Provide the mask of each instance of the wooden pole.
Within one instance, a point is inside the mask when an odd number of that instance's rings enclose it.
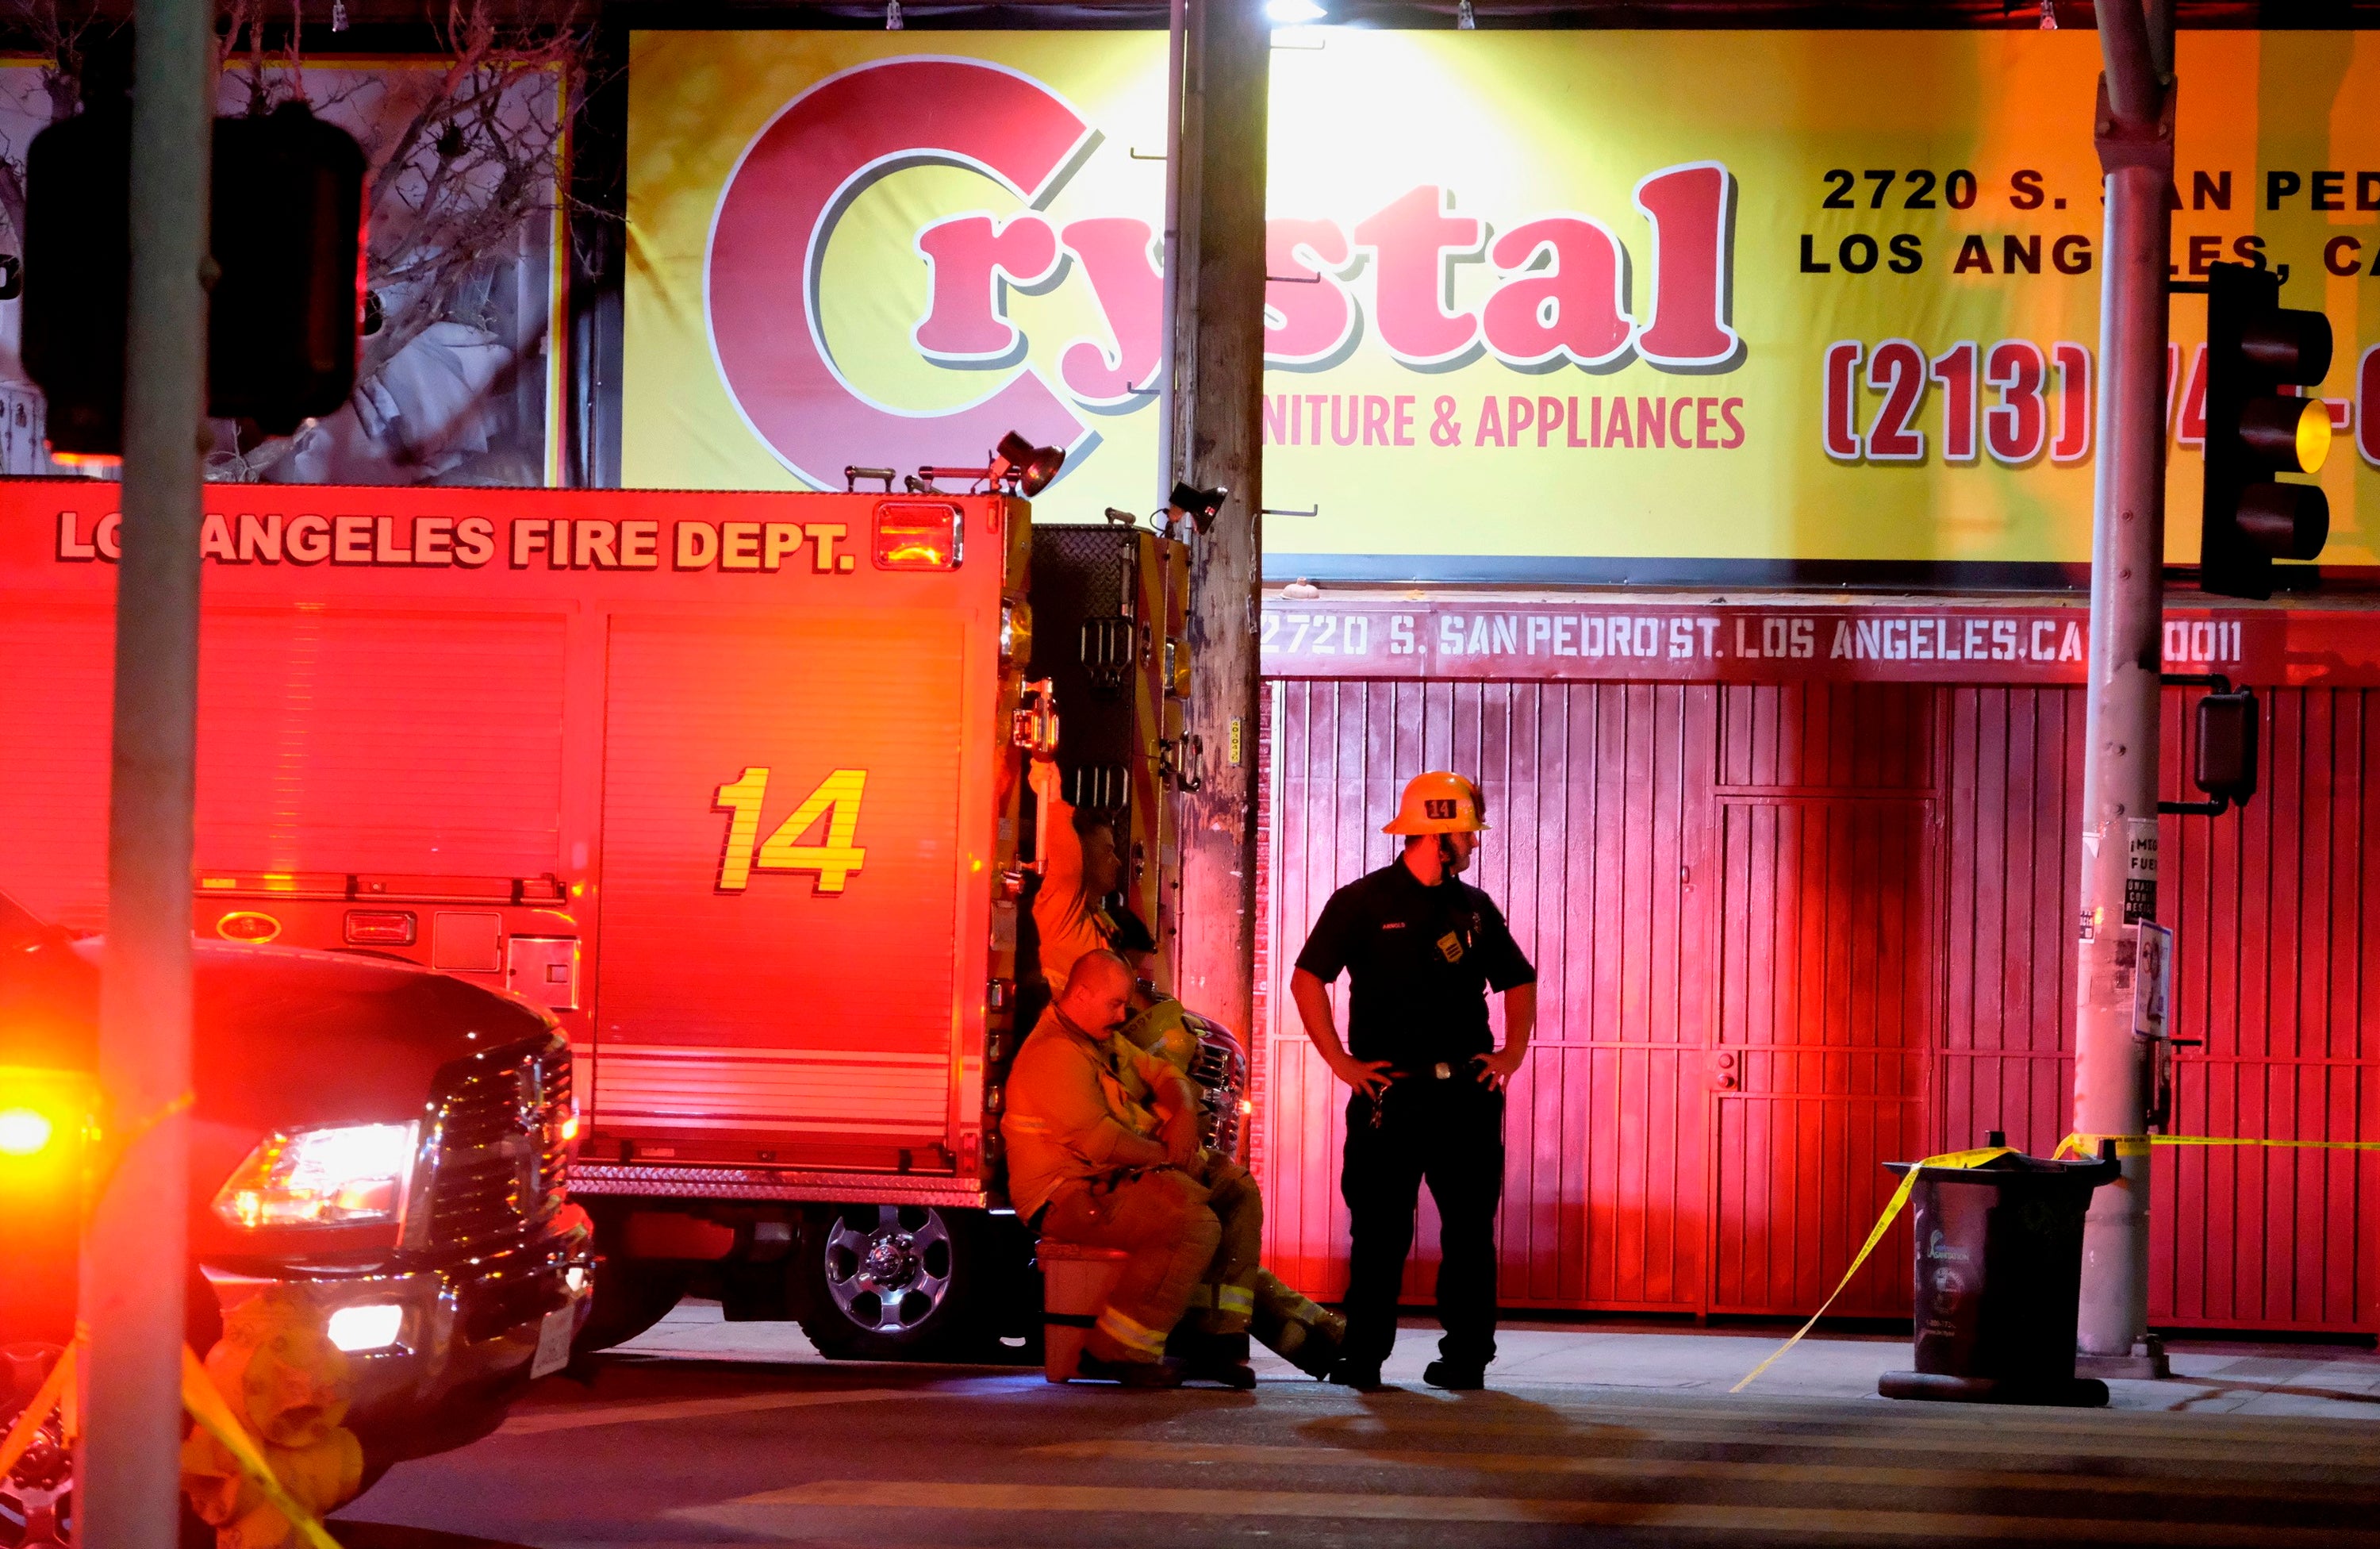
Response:
[[[1195,677],[1187,726],[1201,750],[1199,788],[1184,796],[1179,992],[1186,1004],[1246,1036],[1252,1032],[1255,894],[1255,754],[1259,688],[1256,629],[1261,556],[1261,421],[1267,128],[1270,29],[1258,0],[1186,0],[1182,4],[1173,207],[1168,214],[1181,264],[1174,277],[1168,370],[1168,477],[1230,490],[1229,499],[1209,532],[1193,540],[1189,636]]]

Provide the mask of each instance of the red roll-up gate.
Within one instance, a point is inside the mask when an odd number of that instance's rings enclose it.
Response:
[[[1278,1011],[1259,1047],[1270,1262],[1314,1294],[1342,1287],[1345,1221],[1336,1187],[1343,1096],[1296,1030],[1285,982],[1305,928],[1332,887],[1393,855],[1378,828],[1407,774],[1445,765],[1480,774],[1496,825],[1474,878],[1501,902],[1540,970],[1540,1031],[1512,1102],[1501,1241],[1503,1297],[1510,1306],[1747,1314],[1807,1312],[1835,1283],[1889,1190],[1881,1163],[1978,1141],[1990,1128],[2045,1153],[2068,1128],[2081,736],[2080,609],[2061,604],[1780,610],[1338,601],[1269,608],[1264,1001]],[[2380,813],[2364,772],[2380,768],[2380,616],[2243,611],[2179,619],[2167,645],[2176,667],[2257,682],[2265,703],[2263,789],[2244,815],[2164,820],[2161,917],[2179,931],[2178,1037],[2204,1039],[2179,1062],[2177,1131],[2281,1139],[2380,1140],[2380,955],[2362,930],[2364,889],[2380,882]],[[2380,1156],[2348,1152],[2159,1151],[2152,1318],[2164,1326],[2380,1330]],[[1847,1314],[1906,1311],[1906,1236],[1897,1237],[1836,1307]],[[2168,690],[2167,794],[2182,795],[2189,689]],[[1293,650],[1296,618],[1335,616],[1334,653]],[[1435,1226],[1427,1208],[1408,1292],[1426,1300]]]

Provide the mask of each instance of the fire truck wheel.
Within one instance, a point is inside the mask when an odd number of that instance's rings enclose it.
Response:
[[[591,1311],[573,1344],[574,1354],[584,1355],[622,1344],[647,1331],[667,1315],[686,1293],[693,1267],[679,1263],[635,1260],[613,1254],[599,1254],[595,1269]]]
[[[838,1360],[923,1360],[968,1358],[975,1353],[986,1255],[981,1219],[970,1212],[916,1205],[865,1204],[825,1208],[809,1215],[803,1250],[807,1279],[802,1327],[820,1354]]]

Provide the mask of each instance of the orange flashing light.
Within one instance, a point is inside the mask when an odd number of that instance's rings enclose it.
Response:
[[[346,941],[351,945],[407,946],[414,945],[418,936],[418,914],[409,910],[348,910],[345,917],[343,932]]]
[[[0,1068],[0,1185],[22,1185],[31,1181],[21,1169],[75,1165],[78,1144],[93,1136],[95,1094],[91,1078],[78,1071],[13,1067]]]
[[[950,570],[957,567],[963,556],[964,533],[962,513],[957,506],[940,501],[880,501],[876,507],[873,525],[873,555],[877,567],[891,570]]]

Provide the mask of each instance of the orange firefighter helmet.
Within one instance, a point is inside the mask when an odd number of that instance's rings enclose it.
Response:
[[[1405,786],[1397,813],[1381,832],[1391,835],[1407,835],[1483,831],[1488,828],[1483,794],[1476,783],[1463,775],[1447,771],[1433,771],[1417,775]]]

